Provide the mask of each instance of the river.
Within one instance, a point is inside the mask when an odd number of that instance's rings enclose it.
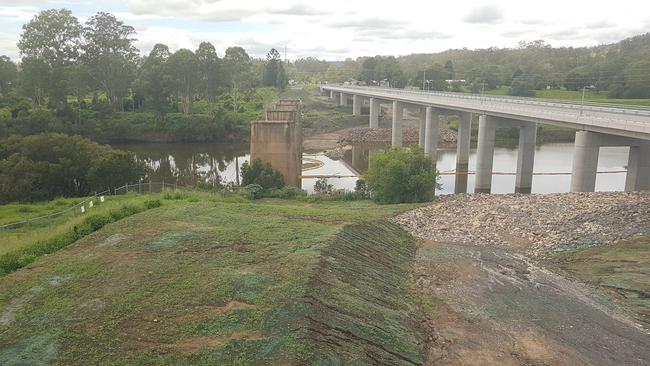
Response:
[[[244,162],[249,160],[249,144],[189,143],[142,143],[140,144],[113,144],[118,148],[132,151],[152,169],[152,181],[169,183],[188,184],[201,180],[209,182],[235,182],[237,169]],[[570,175],[573,153],[573,143],[549,143],[537,146],[534,166],[533,193],[545,193],[568,192],[570,184]],[[342,178],[328,178],[329,183],[338,188],[353,190],[356,181],[355,172],[367,169],[367,160],[372,150],[358,146],[347,152],[343,161],[332,160],[320,154],[305,155],[305,158],[318,160],[322,163],[320,167],[303,172],[303,176],[345,176]],[[607,147],[600,150],[596,191],[619,191],[624,189],[626,168],[628,152],[628,147]],[[517,147],[502,146],[495,148],[494,163],[494,172],[492,188],[493,193],[510,193],[514,191]],[[437,168],[441,173],[439,194],[453,193],[454,185],[454,177],[451,173],[455,167],[456,148],[440,148],[438,154]],[[310,193],[317,178],[304,178],[301,187]],[[474,172],[476,161],[476,150],[474,146],[471,151],[469,169]],[[471,193],[474,187],[474,174],[468,177],[468,188]]]

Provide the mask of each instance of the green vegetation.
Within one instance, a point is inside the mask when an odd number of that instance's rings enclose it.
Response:
[[[208,42],[201,43],[196,51],[181,49],[173,53],[163,44],[155,44],[148,57],[141,57],[134,45],[136,30],[108,13],[100,12],[88,19],[84,25],[67,9],[51,9],[39,13],[24,26],[18,45],[22,58],[19,66],[5,56],[0,57],[0,138],[13,134],[27,135],[44,132],[79,134],[98,140],[109,141],[131,140],[152,141],[240,141],[248,136],[250,120],[256,117],[267,103],[278,95],[275,88],[284,89],[288,82],[284,64],[275,49],[271,50],[266,60],[251,59],[242,47],[229,47],[220,59],[213,45]],[[268,85],[259,92],[254,89]]]
[[[572,277],[582,282],[595,287],[603,294],[616,304],[631,312],[635,319],[647,326],[650,326],[650,274],[648,270],[650,266],[650,236],[644,236],[612,244],[585,248],[572,249],[551,255],[548,259]]]
[[[98,144],[78,136],[69,136],[61,134],[41,134],[24,137],[13,136],[0,142],[0,202],[48,200],[60,196],[85,196],[93,192],[100,192],[129,183],[136,182],[145,175],[144,165],[136,160],[133,154]]]
[[[438,177],[437,173],[433,168],[430,159],[418,148],[396,148],[377,153],[370,158],[368,171],[363,176],[369,190],[375,201],[386,204],[394,203],[415,202],[425,202],[433,200]]]
[[[82,215],[80,207],[74,207],[82,202],[85,198],[67,199],[61,198],[53,201],[38,203],[0,205],[0,226],[29,220],[34,220],[28,224],[15,228],[0,231],[0,255],[27,247],[39,241],[44,241],[72,230],[76,225],[80,225],[87,216],[91,214],[105,215],[112,211],[118,210],[124,206],[142,206],[147,201],[153,199],[157,196],[128,194],[130,195],[105,196],[105,202],[101,203],[98,199],[93,199],[94,208],[86,207],[87,213]],[[43,216],[61,213],[65,213],[51,217],[35,220]]]
[[[27,268],[0,278],[0,364],[26,363],[151,365],[340,364],[368,364],[379,358],[395,364],[424,362],[426,338],[420,325],[424,323],[408,281],[416,244],[401,228],[384,220],[410,206],[396,205],[379,207],[368,202],[328,202],[316,204],[271,200],[230,204],[217,196],[188,196],[162,206],[113,223],[58,252],[42,258]]]
[[[260,159],[255,159],[249,165],[249,162],[244,162],[241,167],[242,186],[257,185],[263,190],[280,189],[284,187],[284,178],[282,174],[273,169],[270,163],[264,162]]]
[[[106,213],[93,213],[84,218],[81,222],[75,225],[70,229],[58,235],[51,236],[47,239],[33,242],[0,255],[0,275],[7,274],[23,267],[31,263],[40,257],[57,251],[73,243],[77,240],[84,237],[108,224],[148,209],[159,207],[162,203],[158,200],[147,200],[140,206],[126,204],[115,210],[104,210]]]

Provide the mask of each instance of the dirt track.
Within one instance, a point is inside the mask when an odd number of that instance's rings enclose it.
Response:
[[[648,232],[646,194],[599,193],[583,195],[569,194],[526,196],[489,196],[447,197],[431,205],[402,214],[396,219],[414,235],[421,238],[416,256],[415,278],[418,290],[423,293],[434,340],[429,357],[429,365],[650,365],[650,332],[589,287],[563,277],[543,255],[548,249],[605,243]],[[612,266],[625,273],[627,263],[611,262]],[[590,230],[583,230],[588,222]]]
[[[417,252],[416,276],[419,290],[430,296],[437,313],[429,320],[437,335],[436,347],[431,348],[429,365],[647,365],[650,358],[650,336],[628,320],[606,310],[580,286],[530,262],[525,256],[498,249],[459,244],[423,242]]]

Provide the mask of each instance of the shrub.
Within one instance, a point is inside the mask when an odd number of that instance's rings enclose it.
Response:
[[[242,191],[242,193],[246,196],[251,199],[258,199],[263,197],[264,190],[263,187],[257,184],[248,184]]]
[[[355,193],[359,195],[362,199],[367,199],[371,197],[370,192],[370,190],[365,180],[361,178],[359,179],[358,179],[355,185]]]
[[[255,159],[252,163],[244,162],[241,167],[242,185],[246,186],[254,184],[261,186],[265,191],[273,188],[281,189],[280,188],[284,187],[284,178],[282,174],[274,170],[270,164],[270,163],[263,162],[259,159]]]
[[[323,195],[331,194],[333,192],[334,188],[332,184],[329,184],[326,178],[320,178],[315,182],[314,187],[314,191],[316,194]]]
[[[369,163],[369,168],[364,178],[375,201],[386,204],[410,202],[427,202],[433,199],[437,182],[437,172],[433,169],[431,161],[420,148],[398,148],[384,151],[371,156]]]

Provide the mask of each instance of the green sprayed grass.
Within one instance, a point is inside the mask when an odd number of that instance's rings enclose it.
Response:
[[[106,201],[100,204],[97,199],[93,201],[95,206],[91,209],[87,209],[86,214],[82,214],[79,208],[68,211],[64,214],[56,217],[40,219],[30,224],[13,229],[0,230],[0,255],[20,249],[37,241],[45,240],[53,236],[64,233],[80,223],[90,214],[104,214],[125,204],[142,204],[154,196],[130,194],[121,196],[106,196]],[[81,202],[84,199],[58,199],[54,201],[30,204],[12,204],[0,206],[0,225],[23,221],[63,211]]]
[[[636,319],[650,327],[650,235],[613,244],[581,249],[576,249],[554,254],[549,259],[572,277],[597,288],[615,303],[630,311]]]
[[[413,205],[378,206],[365,201],[313,203],[275,200],[251,202],[233,202],[194,196],[179,199],[173,204],[163,199],[164,205],[108,225],[62,250],[38,260],[26,268],[0,278],[0,364],[133,365],[368,364],[374,358],[423,361],[423,337],[417,326],[422,322],[412,299],[408,276],[415,247],[413,241],[402,229],[384,220]],[[350,339],[339,346],[318,334],[341,335]]]

